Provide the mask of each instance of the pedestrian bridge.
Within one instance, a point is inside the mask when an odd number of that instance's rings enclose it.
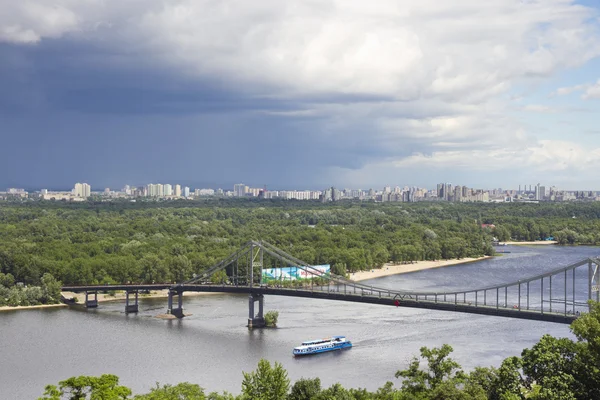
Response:
[[[589,310],[589,300],[600,301],[600,259],[592,258],[533,277],[495,286],[459,291],[421,292],[384,288],[356,282],[304,262],[265,241],[251,241],[228,257],[192,279],[178,284],[145,284],[64,286],[62,290],[86,294],[86,307],[98,307],[97,293],[101,291],[122,290],[126,292],[125,312],[138,312],[138,292],[149,290],[169,290],[167,313],[179,318],[184,317],[182,296],[184,292],[215,292],[249,294],[249,311],[248,324],[250,328],[264,326],[264,295],[273,295],[356,302],[497,316],[571,324],[581,313]]]

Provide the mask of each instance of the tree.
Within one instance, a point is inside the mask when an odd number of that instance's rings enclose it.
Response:
[[[510,232],[506,227],[502,226],[496,226],[493,231],[494,234],[500,242],[506,242],[510,240]]]
[[[534,383],[540,385],[539,398],[574,399],[576,393],[581,391],[575,377],[577,374],[577,345],[572,340],[565,338],[558,339],[548,335],[544,335],[539,342],[535,344],[532,348],[523,350],[522,355],[523,372],[530,387]],[[549,397],[551,393],[553,397]]]
[[[15,280],[12,274],[9,273],[5,274],[0,272],[0,285],[6,287],[6,288],[10,288],[15,285]]]
[[[420,350],[420,354],[427,362],[427,370],[420,370],[420,359],[416,357],[411,361],[408,369],[397,371],[395,375],[398,378],[404,378],[402,384],[402,388],[406,391],[416,396],[427,394],[433,391],[446,380],[450,380],[454,385],[464,382],[465,376],[458,363],[448,357],[453,350],[450,345],[445,344],[440,348],[436,348],[430,349],[424,346]]]
[[[41,299],[42,303],[49,304],[55,304],[60,302],[61,298],[61,291],[62,283],[58,281],[49,273],[45,273],[41,279],[41,285],[42,295]]]
[[[229,278],[227,274],[224,270],[218,270],[212,274],[210,279],[212,284],[223,284],[228,282]]]
[[[577,356],[578,363],[581,367],[577,379],[579,383],[583,385],[584,396],[581,398],[600,398],[600,302],[589,301],[590,311],[575,320],[571,325],[571,329],[578,340],[579,346]]]
[[[288,397],[289,400],[310,400],[317,396],[321,391],[321,382],[319,378],[309,379],[302,378],[294,383],[292,387],[290,395]]]
[[[264,318],[266,326],[271,327],[275,327],[277,323],[278,319],[279,313],[278,311],[268,311],[264,316]]]
[[[254,371],[249,373],[243,372],[242,393],[243,399],[260,400],[281,400],[286,399],[290,384],[286,370],[277,362],[272,367],[268,360],[261,359],[258,364],[258,368]]]
[[[178,255],[170,260],[169,266],[171,275],[177,282],[181,282],[190,277],[192,273],[191,263],[186,256],[182,255]]]
[[[73,377],[63,381],[59,382],[59,387],[52,385],[47,386],[43,396],[38,400],[58,400],[62,399],[73,400],[82,400],[90,398],[92,400],[115,400],[128,399],[132,392],[128,387],[119,385],[119,379],[116,375],[104,374],[99,377],[85,376]]]
[[[180,383],[174,386],[168,384],[161,387],[158,385],[154,388],[148,394],[138,395],[133,398],[136,400],[205,400],[206,398],[204,391],[199,385],[185,382],[186,383]]]
[[[147,283],[163,283],[168,281],[169,272],[168,270],[162,261],[156,254],[150,254],[145,256],[140,260],[141,272],[141,276],[142,282]]]

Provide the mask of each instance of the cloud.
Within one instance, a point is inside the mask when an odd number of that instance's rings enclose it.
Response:
[[[528,111],[542,113],[552,113],[557,111],[556,109],[545,105],[535,104],[530,104],[523,107],[521,108],[525,111]]]
[[[594,84],[592,84],[587,87],[584,94],[582,96],[583,99],[600,99],[600,79]]]
[[[41,105],[85,113],[229,113],[240,120],[254,116],[265,118],[263,128],[271,121],[288,120],[272,126],[291,130],[307,143],[301,149],[318,149],[323,156],[314,160],[325,168],[344,168],[359,172],[388,159],[387,165],[408,165],[422,160],[445,161],[454,168],[472,168],[461,160],[462,156],[480,161],[490,153],[499,165],[519,151],[531,158],[540,157],[539,148],[548,152],[552,144],[539,141],[510,111],[510,91],[522,83],[547,78],[558,71],[579,66],[600,55],[600,33],[594,21],[595,11],[567,0],[522,1],[480,0],[447,1],[421,0],[363,2],[359,0],[259,0],[248,2],[229,0],[134,0],[123,2],[104,0],[23,0],[0,0],[0,41],[28,48],[26,57],[34,64],[31,75],[41,82],[30,90]],[[281,149],[292,153],[300,140],[283,131],[273,133],[251,132],[258,142],[279,136]],[[557,89],[559,95],[585,90],[586,99],[599,96],[600,89],[578,87]],[[523,109],[532,112],[551,112],[546,106],[530,104]],[[65,57],[65,47],[79,50]],[[248,135],[241,126],[237,135]]]
[[[557,95],[567,95],[576,92],[583,92],[581,96],[582,100],[596,99],[600,98],[600,79],[595,83],[590,83],[578,85],[570,87],[566,87],[560,88],[553,94]]]
[[[524,148],[485,150],[475,149],[467,151],[443,151],[435,152],[430,155],[415,154],[394,162],[394,167],[417,167],[426,165],[430,167],[444,168],[448,165],[458,165],[465,168],[484,170],[503,170],[515,166],[519,168],[534,168],[539,171],[561,171],[571,169],[582,171],[592,167],[600,166],[600,148],[592,149],[586,149],[569,141],[547,140],[541,140],[538,144]]]

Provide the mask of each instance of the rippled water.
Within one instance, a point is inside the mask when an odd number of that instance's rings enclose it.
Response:
[[[246,296],[218,294],[184,298],[185,312],[194,314],[180,321],[167,321],[153,318],[166,310],[166,299],[147,299],[142,301],[138,315],[124,315],[122,302],[104,303],[96,310],[55,309],[20,311],[0,314],[0,379],[1,397],[8,399],[34,399],[41,395],[45,384],[54,383],[74,375],[112,373],[120,376],[122,383],[133,388],[136,393],[145,392],[157,382],[172,383],[187,381],[199,384],[209,390],[240,392],[243,371],[253,370],[260,358],[281,362],[293,380],[303,377],[320,377],[324,385],[339,382],[348,387],[378,388],[388,380],[395,381],[394,372],[405,367],[421,346],[439,346],[447,342],[454,347],[453,357],[466,368],[482,365],[497,365],[508,356],[520,354],[521,350],[536,343],[542,335],[571,336],[567,325],[504,318],[321,300],[269,296],[265,297],[265,310],[279,310],[279,328],[250,331],[245,328],[248,301]],[[487,286],[527,277],[600,254],[600,249],[593,247],[526,247],[508,246],[501,249],[512,253],[476,263],[369,280],[377,286],[413,290],[454,290]],[[291,349],[302,341],[337,334],[347,335],[354,343],[353,349],[297,359],[292,356]]]

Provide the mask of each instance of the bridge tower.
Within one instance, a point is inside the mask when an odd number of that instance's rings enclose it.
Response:
[[[600,268],[598,263],[594,263],[590,260],[588,264],[589,288],[588,298],[591,300],[595,300],[596,302],[600,302]],[[590,310],[592,305],[589,305]]]
[[[264,295],[255,293],[251,293],[249,296],[249,305],[248,328],[250,329],[264,327],[265,323],[263,312],[264,310]],[[255,268],[258,268],[258,279],[259,287],[262,280],[263,254],[263,250],[262,246],[255,246],[251,242],[250,249],[250,267],[249,276],[250,274],[249,285],[251,289],[254,285]],[[255,312],[255,303],[258,302],[258,313]],[[255,247],[258,250],[255,252]]]

